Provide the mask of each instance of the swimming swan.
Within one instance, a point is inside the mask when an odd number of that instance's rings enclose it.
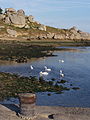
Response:
[[[41,70],[40,74],[41,76],[44,75],[48,75],[48,72],[42,72]]]
[[[62,70],[60,70],[60,76],[63,77],[64,77],[64,74]]]
[[[64,63],[64,60],[60,60],[58,61]]]
[[[46,67],[45,65],[44,69],[45,67],[45,71],[51,71],[51,69]]]
[[[32,71],[34,69],[32,65],[30,67]]]

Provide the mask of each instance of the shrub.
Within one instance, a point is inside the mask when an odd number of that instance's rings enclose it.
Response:
[[[0,7],[0,13],[1,15],[3,11]]]

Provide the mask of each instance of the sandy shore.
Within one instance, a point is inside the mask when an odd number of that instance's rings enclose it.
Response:
[[[35,120],[52,120],[50,119],[55,120],[90,120],[90,108],[86,108],[70,107],[58,107],[42,106],[36,106],[35,112],[36,114],[36,118],[32,119]],[[23,119],[17,116],[18,111],[19,113],[19,109],[18,105],[8,105],[4,104],[6,105],[0,105],[0,120],[23,120]]]

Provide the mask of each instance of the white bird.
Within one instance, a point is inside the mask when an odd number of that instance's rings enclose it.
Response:
[[[45,65],[44,69],[45,67],[45,71],[51,71],[51,69],[46,67]]]
[[[64,63],[64,60],[60,60],[58,61]]]
[[[64,77],[64,74],[62,70],[60,70],[60,76],[63,77]]]
[[[30,67],[32,71],[34,69],[32,65]]]
[[[59,74],[61,75],[59,76],[64,77],[64,74],[62,73]]]
[[[60,74],[61,73],[64,71],[60,70]]]
[[[48,72],[42,72],[41,70],[40,75],[40,76],[45,75],[47,76],[48,74]]]

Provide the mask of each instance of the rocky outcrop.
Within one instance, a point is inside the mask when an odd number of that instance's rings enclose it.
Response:
[[[43,25],[44,24],[41,24],[38,22],[34,20],[34,16],[31,15],[27,16],[25,14],[24,10],[21,9],[17,11],[15,9],[11,8],[7,8],[6,7],[5,12],[6,13],[0,14],[0,20],[4,22],[4,23],[8,25],[5,25],[4,29],[10,28],[11,30],[13,29],[12,26],[19,27],[17,28],[25,28],[26,30],[26,31],[23,29],[20,31],[22,32],[18,32],[18,34],[14,32],[9,31],[9,33],[7,29],[7,33],[11,36],[15,36],[14,37],[18,36],[27,37],[31,39],[48,39],[63,40],[90,40],[90,34],[85,32],[83,32],[75,27],[75,26],[69,29],[57,29]],[[33,36],[32,33],[29,31],[31,31],[35,32],[31,29],[33,29],[37,32],[35,33],[39,33],[37,35],[33,33]],[[24,30],[24,32],[22,31]],[[7,26],[9,27],[6,27]],[[41,31],[38,31],[39,30]]]
[[[76,27],[73,27],[69,29],[69,33],[70,31],[69,35],[69,39],[73,40],[77,39],[75,40],[90,40],[90,34],[89,33],[83,32],[77,29]]]
[[[9,17],[10,20],[12,25],[15,25],[13,26],[17,27],[21,28],[25,26],[25,16],[23,15],[19,15],[18,13],[16,14],[11,14]]]
[[[16,12],[15,10],[11,9],[7,9],[5,13],[6,13],[5,22],[6,24],[10,24],[16,27],[17,27],[21,28],[25,26],[25,14],[23,10],[19,10]]]
[[[24,10],[21,9],[17,11],[15,9],[11,8],[7,8],[6,7],[5,12],[6,13],[0,14],[0,20],[4,21],[6,24],[12,25],[16,27],[30,29],[30,28],[35,29],[33,28],[38,29],[44,31],[46,31],[46,26],[41,24],[38,22],[34,20],[34,16],[31,15],[27,16],[25,14]],[[33,26],[29,24],[33,24],[32,23],[38,24],[39,25],[35,27],[31,27]]]

